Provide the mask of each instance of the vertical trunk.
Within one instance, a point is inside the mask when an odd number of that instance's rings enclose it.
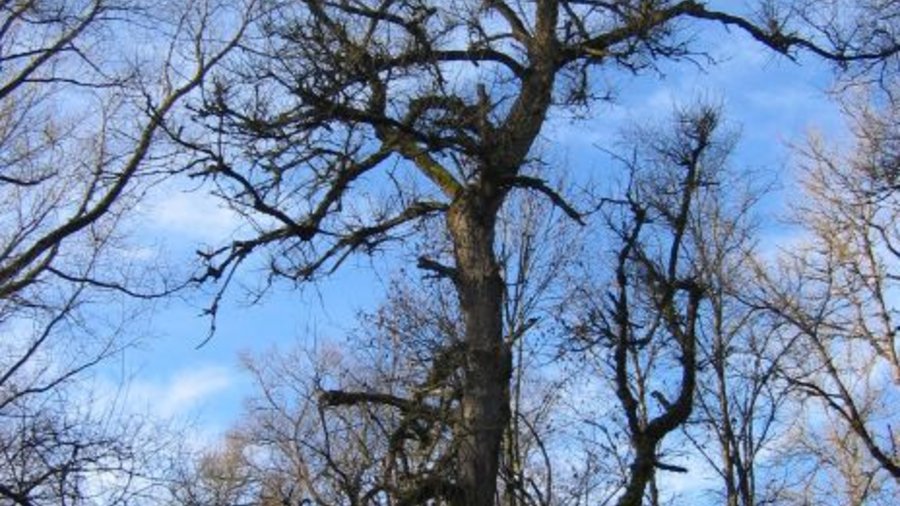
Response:
[[[504,287],[493,247],[495,219],[502,197],[490,194],[489,189],[477,187],[477,193],[463,195],[454,202],[448,215],[448,228],[453,239],[457,273],[456,285],[465,328],[466,352],[461,418],[455,433],[459,496],[453,503],[459,506],[492,506],[494,501],[503,433],[510,419],[509,383],[511,375],[511,354],[502,337],[502,308]]]
[[[648,484],[649,498],[650,506],[660,506],[660,495],[655,472],[653,476],[652,475]]]
[[[717,398],[721,412],[721,419],[722,427],[716,431],[721,445],[722,459],[722,475],[725,485],[727,506],[739,506],[739,496],[736,481],[736,476],[739,472],[736,459],[737,443],[731,420],[730,401],[728,393],[728,380],[725,369],[728,358],[726,354],[727,345],[724,338],[722,308],[720,304],[714,304],[715,333],[714,356],[713,364],[717,383]]]
[[[681,347],[683,367],[679,394],[676,401],[665,407],[663,413],[652,419],[645,426],[637,421],[637,403],[632,394],[627,382],[627,369],[625,363],[627,333],[623,333],[624,338],[616,344],[617,394],[626,409],[632,433],[631,438],[635,456],[630,468],[630,476],[623,494],[617,502],[617,506],[641,506],[647,485],[654,479],[657,462],[657,447],[664,437],[685,423],[690,416],[693,406],[693,396],[696,385],[696,325],[699,307],[703,292],[697,286],[689,289],[685,321],[680,323],[672,310],[666,310],[671,334],[676,337]],[[618,302],[620,314],[626,315],[627,299],[621,297]],[[621,263],[618,271],[619,281],[623,287],[624,271]],[[627,318],[621,318],[621,322],[627,322]]]
[[[723,477],[725,482],[726,496],[726,502],[727,506],[739,506],[739,497],[735,481],[735,466],[732,457],[732,452],[730,446],[730,440],[723,440],[723,460],[722,469],[724,472]]]
[[[524,472],[520,442],[519,418],[520,414],[522,389],[522,357],[524,340],[520,339],[516,343],[514,373],[512,381],[511,406],[512,406],[511,417],[506,435],[506,457],[509,468],[509,480],[505,492],[505,506],[521,506],[520,495],[524,485]]]
[[[722,460],[721,471],[725,486],[727,506],[737,506],[746,500],[743,489],[739,490],[739,483],[743,482],[743,468],[741,461],[739,441],[734,430],[731,411],[731,400],[729,394],[730,385],[726,371],[729,361],[728,343],[730,339],[725,330],[724,301],[723,289],[719,288],[711,299],[714,325],[713,359],[712,363],[716,381],[716,390],[717,400],[720,410],[721,427],[716,428],[715,432],[721,446],[721,456]],[[720,278],[725,278],[725,274],[718,268],[715,275]]]
[[[635,456],[630,468],[630,476],[624,492],[617,502],[617,506],[640,506],[643,502],[644,493],[649,482],[653,479],[655,472],[656,442],[642,435],[633,438],[633,444],[635,451]]]
[[[751,416],[747,421],[747,426],[742,429],[743,439],[740,451],[736,451],[739,455],[737,461],[739,465],[739,472],[738,476],[739,484],[739,488],[742,500],[742,506],[755,506],[757,503],[755,489],[755,465],[754,456],[756,452],[754,448],[754,435],[753,420]]]
[[[752,485],[753,481],[752,474],[752,467],[747,468],[742,468],[738,478],[741,501],[741,506],[755,506],[756,503],[755,498],[755,492]]]

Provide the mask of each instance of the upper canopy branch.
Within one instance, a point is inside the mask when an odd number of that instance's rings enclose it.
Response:
[[[809,38],[794,32],[788,32],[781,20],[771,19],[763,26],[743,16],[707,8],[706,3],[693,0],[684,0],[664,8],[654,7],[648,2],[648,7],[626,9],[608,2],[588,1],[567,1],[565,5],[587,5],[610,10],[623,19],[619,25],[603,33],[591,35],[586,28],[582,19],[578,18],[571,8],[566,9],[585,40],[565,46],[559,61],[560,66],[582,59],[601,60],[614,54],[616,45],[651,42],[653,31],[664,29],[675,19],[684,17],[718,22],[727,27],[736,27],[771,49],[785,56],[792,57],[791,50],[795,48],[803,49],[827,60],[841,64],[862,61],[879,61],[900,53],[900,41],[893,40],[878,47],[860,47],[853,50],[850,40],[842,41],[829,36],[829,41],[834,47],[826,47]]]
[[[488,0],[484,2],[486,8],[496,11],[505,19],[509,26],[514,39],[525,46],[529,43],[531,36],[527,27],[518,14],[505,2],[501,0]]]
[[[217,139],[235,152],[234,175],[218,169],[219,176],[231,176],[230,187],[221,191],[241,212],[258,219],[256,239],[237,242],[209,257],[241,256],[257,245],[273,245],[272,272],[297,279],[310,278],[317,269],[331,270],[352,252],[382,245],[401,225],[439,213],[465,193],[489,195],[487,210],[499,208],[507,190],[515,186],[544,194],[571,219],[582,220],[579,211],[546,184],[546,174],[519,176],[553,109],[560,105],[585,104],[593,95],[590,68],[615,63],[637,71],[659,60],[690,55],[690,34],[681,31],[686,22],[731,28],[747,34],[782,55],[800,48],[835,62],[884,59],[898,51],[895,43],[872,49],[874,42],[847,44],[820,35],[828,30],[808,24],[809,30],[783,21],[769,23],[728,4],[685,0],[595,1],[590,0],[486,1],[448,5],[428,0],[364,1],[308,0],[283,4],[265,16],[265,38],[250,40],[246,51],[205,117]],[[427,178],[441,194],[426,207],[407,205],[424,199],[414,185],[397,184],[391,161]],[[383,196],[393,215],[382,209],[369,216],[356,205],[355,197]],[[571,83],[574,90],[562,89],[573,70],[583,74]],[[336,159],[348,167],[337,170]]]
[[[784,33],[779,24],[774,22],[764,29],[744,18],[723,12],[706,9],[702,4],[694,1],[688,1],[686,7],[686,13],[695,18],[717,21],[727,26],[735,26],[745,31],[755,39],[772,49],[786,56],[790,56],[789,51],[796,46],[805,49],[825,59],[839,63],[848,63],[856,61],[873,60],[881,60],[897,54],[900,50],[900,42],[894,41],[889,45],[883,47],[862,49],[856,52],[851,52],[847,43],[842,43],[831,49],[823,47],[806,38],[793,33]]]

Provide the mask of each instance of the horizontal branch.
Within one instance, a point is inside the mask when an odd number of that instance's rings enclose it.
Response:
[[[655,467],[661,470],[678,473],[688,473],[689,471],[687,468],[680,466],[669,464],[664,463],[659,461],[654,462],[654,467]]]
[[[455,268],[447,266],[425,256],[419,256],[417,264],[418,268],[433,272],[438,278],[448,278],[455,282],[458,276],[458,272]]]
[[[388,394],[373,392],[354,392],[338,390],[327,390],[320,393],[319,398],[320,405],[324,407],[354,406],[362,404],[374,404],[390,406],[399,409],[404,415],[422,415],[433,417],[437,415],[434,410],[424,404],[407,399]]]
[[[546,196],[554,205],[562,210],[567,216],[581,225],[585,225],[583,218],[583,214],[575,209],[572,205],[568,203],[564,197],[548,186],[545,181],[539,178],[524,176],[516,176],[507,180],[506,184],[511,187],[524,188],[534,190]]]

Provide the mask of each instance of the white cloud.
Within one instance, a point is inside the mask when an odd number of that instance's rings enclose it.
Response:
[[[197,370],[191,370],[182,372],[172,379],[162,400],[163,410],[171,412],[179,412],[190,408],[207,398],[230,387],[232,383],[232,372],[225,368],[216,366]]]
[[[230,368],[216,365],[200,366],[178,371],[162,381],[138,380],[128,388],[129,405],[134,406],[138,412],[149,410],[156,415],[165,418],[186,416],[198,409],[206,402],[234,386],[235,373]]]
[[[232,211],[225,207],[214,197],[200,191],[192,192],[174,191],[163,196],[145,213],[148,218],[148,224],[151,228],[178,235],[185,238],[197,240],[220,240],[234,231],[240,222],[239,217]]]

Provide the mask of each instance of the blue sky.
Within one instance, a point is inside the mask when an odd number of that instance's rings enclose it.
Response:
[[[228,426],[240,414],[242,398],[249,393],[249,380],[240,370],[237,354],[316,339],[335,340],[354,326],[357,311],[373,307],[391,275],[390,262],[376,258],[374,271],[368,258],[354,258],[329,280],[298,290],[280,284],[259,303],[247,305],[240,290],[231,290],[219,315],[216,334],[203,347],[196,348],[206,337],[209,320],[198,315],[209,299],[201,294],[166,303],[148,320],[142,346],[129,351],[124,362],[111,365],[105,372],[112,381],[123,376],[131,378],[127,393],[136,410],[148,406],[156,416],[195,420],[198,432],[210,437]],[[706,97],[723,104],[727,121],[738,127],[742,134],[733,162],[736,166],[760,169],[777,176],[786,187],[791,180],[788,143],[801,143],[810,130],[816,129],[837,140],[844,136],[838,108],[824,94],[830,83],[831,73],[809,57],[799,65],[764,51],[749,38],[716,30],[709,37],[730,37],[722,51],[713,54],[723,62],[702,72],[689,64],[663,65],[664,76],[649,73],[637,78],[623,75],[609,76],[618,91],[616,103],[599,105],[592,120],[575,120],[557,113],[545,126],[541,148],[552,163],[567,167],[569,173],[597,180],[612,174],[608,159],[597,147],[614,148],[618,129],[630,122],[662,120],[680,103]],[[156,189],[133,224],[137,252],[145,251],[152,256],[155,248],[162,246],[175,264],[188,265],[200,244],[221,241],[237,224],[236,218],[203,193],[183,191],[173,183]],[[768,245],[773,247],[785,237],[778,227],[768,231]],[[778,195],[765,208],[775,214],[784,210]],[[687,482],[673,482],[672,487],[691,487]],[[246,280],[254,273],[245,270]]]

